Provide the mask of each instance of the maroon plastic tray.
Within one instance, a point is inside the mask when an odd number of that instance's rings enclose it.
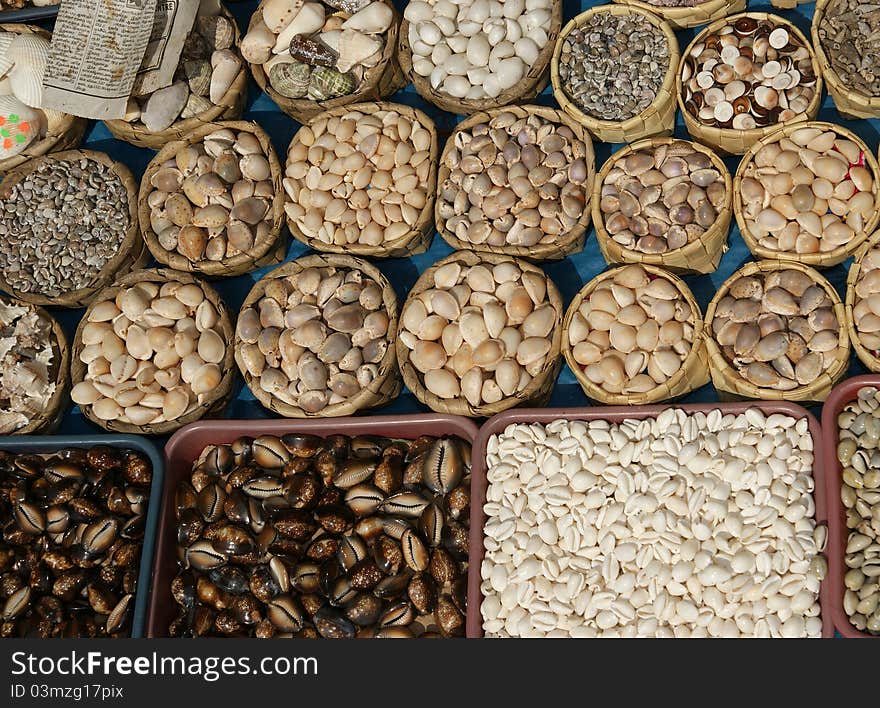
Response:
[[[880,374],[871,374],[848,379],[836,386],[831,392],[823,406],[822,421],[824,458],[827,494],[829,502],[829,527],[828,548],[829,574],[826,582],[829,586],[831,615],[836,629],[846,638],[879,638],[874,635],[859,630],[851,624],[843,608],[843,598],[845,591],[843,579],[846,571],[844,560],[848,531],[845,520],[845,510],[841,500],[842,468],[838,460],[836,451],[839,440],[837,416],[849,402],[857,398],[858,390],[869,385],[880,388]]]
[[[314,420],[243,420],[201,421],[183,427],[172,436],[165,447],[166,471],[152,582],[152,591],[146,625],[146,636],[150,638],[167,637],[169,625],[176,615],[177,608],[170,591],[170,582],[177,573],[176,522],[174,504],[175,491],[179,481],[191,472],[192,464],[207,445],[229,443],[241,436],[280,435],[288,433],[308,433],[320,436],[335,434],[357,435],[365,434],[412,440],[422,435],[455,435],[473,443],[479,430],[471,420],[458,416],[434,414],[411,415],[355,417]],[[479,575],[479,564],[469,566]],[[474,475],[472,475],[472,495],[474,488]]]
[[[483,637],[481,610],[482,599],[480,566],[484,557],[483,530],[487,517],[483,509],[487,487],[486,449],[489,438],[514,423],[548,423],[560,419],[589,421],[602,420],[618,422],[628,419],[654,418],[670,407],[681,409],[689,413],[718,409],[725,413],[739,414],[750,408],[758,408],[767,414],[779,413],[798,418],[806,417],[814,440],[814,463],[813,474],[815,481],[814,497],[817,522],[827,522],[826,484],[823,471],[822,434],[818,420],[803,407],[787,402],[755,402],[746,403],[692,404],[654,405],[626,407],[608,407],[541,409],[514,409],[494,416],[482,426],[473,447],[469,565],[467,637]],[[827,579],[821,583],[819,599],[822,619],[822,637],[832,637],[834,633],[831,614],[830,584]]]

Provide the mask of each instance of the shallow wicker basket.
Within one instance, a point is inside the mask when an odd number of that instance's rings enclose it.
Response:
[[[827,268],[841,263],[854,254],[880,223],[880,165],[872,152],[858,135],[843,126],[824,122],[813,121],[789,124],[758,141],[748,151],[740,162],[734,181],[733,192],[734,201],[733,206],[735,218],[744,241],[749,249],[757,258],[799,262],[815,268]],[[815,128],[834,132],[857,144],[864,152],[866,163],[873,175],[873,189],[875,205],[874,213],[866,224],[863,232],[857,234],[850,242],[831,251],[807,254],[777,251],[760,246],[757,240],[748,229],[743,212],[743,204],[741,189],[746,170],[762,147],[780,140],[803,128]]]
[[[854,314],[854,308],[856,304],[856,286],[862,273],[862,262],[867,253],[880,244],[880,230],[871,236],[860,248],[856,254],[854,261],[848,271],[845,303],[846,325],[848,334],[854,350],[861,362],[870,370],[874,372],[880,372],[880,356],[863,344],[855,325]]]
[[[128,195],[129,209],[129,226],[115,256],[105,264],[92,283],[86,287],[52,297],[36,292],[23,293],[12,289],[0,272],[0,289],[22,300],[37,305],[76,308],[86,306],[99,290],[129,271],[144,267],[149,255],[140,233],[137,216],[137,186],[130,171],[123,163],[115,161],[105,153],[89,150],[69,150],[37,157],[8,172],[0,184],[0,200],[7,199],[12,187],[45,162],[56,160],[67,160],[72,161],[85,158],[107,165],[119,178],[125,186]]]
[[[204,124],[222,120],[235,120],[241,117],[245,105],[248,77],[246,64],[243,60],[239,71],[220,103],[197,115],[186,119],[179,118],[165,130],[154,132],[149,131],[140,121],[128,122],[121,119],[105,120],[105,124],[114,137],[140,147],[160,149],[171,141],[183,139],[185,135]],[[233,47],[241,58],[239,47],[240,43],[240,34],[235,19],[224,5],[220,2],[221,14],[231,21],[234,32]]]
[[[98,303],[114,299],[120,290],[144,282],[153,282],[160,285],[170,282],[198,285],[203,290],[205,297],[216,309],[219,319],[216,329],[226,344],[224,359],[219,365],[222,375],[220,383],[205,400],[202,404],[189,413],[175,420],[155,424],[139,425],[117,421],[106,421],[95,417],[91,405],[79,405],[80,410],[87,419],[105,429],[114,432],[155,435],[168,434],[187,424],[205,417],[217,416],[222,412],[231,398],[234,377],[233,327],[226,307],[219,295],[211,286],[190,274],[169,269],[146,269],[131,272],[100,292],[85,312],[76,330],[71,358],[71,382],[73,386],[85,380],[87,366],[79,359],[83,348],[82,331],[92,310]]]
[[[199,272],[210,277],[224,277],[240,275],[258,268],[281,262],[286,254],[286,239],[282,233],[284,222],[284,190],[282,184],[283,175],[280,164],[269,137],[261,127],[253,122],[235,121],[202,124],[182,139],[166,144],[147,166],[142,179],[138,199],[138,213],[141,230],[148,248],[157,261],[176,270],[188,272]],[[154,189],[149,181],[163,163],[175,156],[178,151],[189,145],[202,142],[205,137],[213,132],[224,128],[253,134],[260,143],[264,155],[268,158],[275,195],[270,208],[271,229],[250,251],[217,261],[205,259],[197,262],[192,261],[176,251],[172,252],[163,248],[151,226],[148,198]]]
[[[439,214],[439,195],[435,205],[435,221],[438,231],[444,240],[457,250],[469,249],[479,252],[489,252],[528,259],[533,261],[560,260],[583,249],[590,222],[590,210],[587,202],[580,219],[570,231],[561,235],[555,243],[539,243],[533,246],[494,246],[487,244],[475,244],[461,240],[447,228],[446,221]],[[591,139],[583,127],[561,111],[549,107],[530,105],[504,107],[475,113],[459,123],[447,141],[440,159],[437,180],[438,195],[442,185],[450,175],[450,170],[446,165],[446,157],[453,148],[458,131],[467,130],[482,122],[487,122],[502,112],[510,112],[520,118],[533,114],[550,121],[567,126],[573,131],[576,137],[584,142],[587,148],[585,159],[587,167],[587,179],[584,186],[585,200],[589,201],[595,178],[595,157]]]
[[[58,321],[43,308],[10,298],[0,296],[0,301],[6,304],[21,305],[34,308],[40,316],[45,318],[51,324],[52,348],[53,357],[49,372],[56,386],[55,390],[43,410],[33,418],[24,426],[12,432],[11,435],[46,434],[56,431],[60,424],[65,411],[68,399],[69,381],[69,346],[63,330]]]
[[[671,138],[649,138],[625,147],[611,156],[602,167],[595,181],[591,201],[592,216],[600,249],[607,263],[611,265],[622,263],[637,263],[662,267],[674,273],[711,273],[715,271],[728,247],[727,240],[732,214],[732,179],[729,171],[719,156],[710,149],[698,143]],[[660,254],[649,254],[625,248],[613,239],[604,226],[605,219],[600,207],[603,183],[613,167],[632,153],[651,147],[670,144],[685,141],[695,149],[707,155],[724,178],[727,198],[714,223],[698,240],[690,242],[683,247]]]
[[[503,91],[497,97],[480,99],[457,98],[432,87],[429,78],[416,73],[413,67],[413,54],[409,39],[409,23],[405,18],[401,22],[399,36],[399,63],[405,75],[412,83],[420,96],[437,107],[451,113],[465,115],[511,104],[530,101],[543,91],[548,84],[548,68],[556,41],[562,25],[563,5],[562,0],[552,0],[550,25],[546,29],[548,40],[545,46],[541,49],[535,62],[524,77],[512,87]]]
[[[272,87],[262,65],[250,63],[251,72],[257,84],[278,106],[281,110],[301,123],[306,123],[323,111],[333,110],[354,103],[369,101],[377,101],[389,97],[408,83],[398,63],[397,48],[400,17],[396,8],[389,0],[385,0],[394,12],[394,20],[384,36],[384,46],[382,56],[378,64],[367,71],[359,86],[353,93],[324,101],[317,101],[306,98],[294,99],[283,96]],[[251,17],[249,30],[263,17],[260,4]]]
[[[52,111],[52,116],[49,120],[45,137],[35,141],[20,153],[0,161],[0,174],[6,173],[30,159],[44,155],[51,152],[73,149],[79,146],[84,136],[88,123],[86,119],[63,113]],[[0,27],[0,31],[21,34],[36,34],[50,41],[52,33],[37,26],[15,23],[2,23]]]
[[[564,311],[560,293],[550,278],[538,267],[526,261],[492,253],[479,253],[464,250],[455,252],[437,262],[423,273],[410,290],[407,301],[433,287],[433,276],[437,269],[449,263],[457,262],[466,267],[482,264],[492,267],[502,262],[513,262],[524,272],[538,273],[546,278],[548,303],[556,310],[556,318],[551,333],[551,346],[546,358],[543,370],[531,380],[524,389],[495,403],[474,407],[463,396],[450,399],[440,398],[426,389],[423,378],[410,361],[410,351],[398,336],[396,344],[398,363],[406,385],[419,401],[436,412],[473,417],[488,417],[519,405],[544,406],[549,400],[562,364],[560,354]]]
[[[831,0],[817,0],[811,26],[811,36],[822,74],[830,94],[839,112],[845,117],[870,119],[880,117],[880,96],[869,96],[848,87],[832,66],[830,59],[823,46],[819,37],[819,29],[825,17],[825,9]]]
[[[680,54],[678,42],[669,24],[654,14],[632,5],[600,5],[578,15],[566,24],[556,42],[551,62],[551,78],[554,96],[562,110],[583,126],[600,141],[611,143],[629,143],[652,135],[671,135],[674,129],[676,106],[674,92]],[[603,11],[615,15],[641,15],[665,34],[669,47],[669,65],[654,101],[641,113],[624,121],[601,120],[585,113],[567,95],[562,85],[559,68],[562,47],[565,39],[571,32],[585,24],[590,18]]]
[[[256,283],[243,302],[242,311],[259,301],[271,281],[298,273],[308,268],[335,267],[345,269],[357,269],[375,281],[382,288],[384,306],[389,316],[388,338],[390,343],[378,367],[378,374],[368,386],[346,401],[330,405],[315,414],[281,400],[254,384],[253,378],[241,358],[242,341],[236,332],[234,341],[235,359],[248,387],[263,406],[276,414],[289,418],[325,418],[351,415],[362,410],[373,408],[387,404],[400,394],[402,387],[397,365],[394,343],[398,319],[397,300],[393,289],[386,277],[376,267],[364,260],[350,256],[335,254],[314,254],[291,261],[271,271]]]
[[[682,295],[691,308],[694,318],[694,335],[692,347],[679,371],[665,383],[643,393],[619,394],[609,393],[589,380],[582,367],[574,358],[569,334],[572,319],[583,301],[602,283],[613,278],[620,269],[614,268],[602,273],[586,284],[575,297],[567,310],[563,324],[562,352],[567,363],[587,397],[601,405],[641,405],[671,400],[684,396],[709,382],[708,355],[704,340],[704,323],[698,304],[688,286],[680,278],[654,265],[641,264],[648,274],[657,278],[663,278],[671,282]]]
[[[632,5],[647,11],[653,12],[669,23],[674,30],[678,30],[695,27],[713,22],[727,15],[746,10],[747,0],[708,0],[696,5],[687,7],[675,6],[669,7],[656,5],[640,0],[615,0],[613,2]]]
[[[722,284],[708,306],[705,318],[706,343],[709,354],[709,366],[712,382],[721,397],[725,399],[748,399],[820,402],[825,400],[831,390],[845,375],[849,365],[850,344],[846,325],[845,308],[838,294],[827,280],[814,269],[797,262],[758,261],[747,263]],[[740,277],[780,270],[796,270],[806,274],[828,294],[833,303],[833,309],[839,324],[837,355],[831,367],[823,372],[812,384],[785,391],[756,386],[742,378],[725,358],[713,334],[712,325],[718,303],[728,292],[730,285]]]
[[[395,240],[376,246],[358,243],[340,245],[327,243],[319,239],[307,236],[295,221],[287,216],[287,225],[292,235],[301,242],[317,251],[372,257],[404,257],[426,251],[434,234],[434,203],[437,182],[438,136],[436,127],[432,119],[420,110],[406,105],[383,102],[370,102],[341,106],[317,115],[308,122],[310,127],[321,121],[325,122],[331,118],[344,116],[353,110],[368,114],[383,110],[392,110],[411,119],[417,120],[431,134],[429,177],[425,186],[426,194],[426,202],[416,222],[409,231]],[[291,145],[300,141],[302,127],[291,140]]]
[[[675,91],[688,133],[697,141],[713,148],[722,154],[743,155],[756,142],[780,129],[781,124],[774,124],[749,130],[738,130],[704,125],[685,108],[684,101],[682,74],[683,62],[697,43],[702,42],[705,36],[722,28],[746,16],[760,21],[768,20],[794,34],[811,52],[813,68],[816,78],[815,92],[806,110],[785,123],[786,126],[796,123],[815,119],[822,102],[822,75],[819,63],[809,41],[795,25],[778,15],[759,12],[749,12],[722,18],[702,30],[693,40],[682,54],[682,58],[675,77]]]

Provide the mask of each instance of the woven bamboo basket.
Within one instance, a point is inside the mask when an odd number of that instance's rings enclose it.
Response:
[[[160,149],[170,142],[183,139],[189,133],[204,124],[224,120],[236,120],[241,117],[246,99],[248,72],[243,59],[238,73],[220,103],[197,115],[186,119],[179,118],[165,130],[154,132],[149,131],[140,121],[130,122],[120,119],[105,120],[105,125],[116,138],[140,147]],[[234,31],[234,39],[233,46],[241,59],[239,48],[240,42],[240,35],[236,21],[226,7],[220,3],[221,13],[231,21]]]
[[[688,133],[698,142],[713,148],[721,154],[741,155],[747,152],[756,142],[780,129],[779,123],[749,130],[739,130],[704,125],[685,108],[682,77],[683,62],[696,44],[702,42],[707,35],[720,29],[743,17],[749,17],[760,21],[769,20],[777,25],[783,27],[798,38],[807,48],[812,49],[809,41],[797,27],[787,20],[777,15],[759,12],[749,12],[720,19],[702,30],[693,40],[682,55],[682,64],[678,67],[675,79],[675,91]],[[811,54],[813,68],[816,78],[815,93],[805,111],[786,122],[786,126],[796,123],[815,119],[822,102],[822,74],[815,50]]]
[[[822,122],[792,123],[756,142],[745,155],[739,165],[734,181],[733,191],[734,199],[733,207],[736,220],[744,241],[756,258],[799,262],[814,268],[827,268],[841,263],[854,254],[880,223],[880,165],[871,151],[859,136],[843,126]],[[858,145],[864,153],[867,165],[874,176],[873,188],[875,208],[872,216],[866,224],[864,230],[856,235],[850,242],[831,251],[806,254],[799,254],[792,252],[775,251],[759,245],[758,241],[748,228],[743,212],[743,204],[741,189],[746,170],[762,147],[780,140],[805,127],[833,131]]]
[[[828,90],[839,112],[845,117],[870,119],[880,117],[880,96],[869,96],[848,87],[832,66],[830,59],[823,46],[819,36],[819,29],[825,17],[825,12],[830,0],[817,0],[811,27],[811,36],[815,52]]]
[[[419,401],[436,412],[473,417],[490,417],[505,410],[521,405],[544,406],[549,400],[562,364],[560,356],[564,310],[560,294],[555,285],[539,267],[523,260],[492,253],[479,253],[464,250],[455,252],[437,262],[422,274],[410,290],[407,302],[423,292],[433,287],[433,276],[437,269],[449,263],[458,263],[466,267],[483,264],[490,268],[500,263],[513,262],[524,272],[536,273],[546,278],[548,303],[556,310],[555,322],[551,332],[551,346],[546,358],[543,370],[531,380],[525,388],[495,403],[485,403],[477,407],[472,406],[464,396],[448,399],[440,398],[425,388],[423,376],[410,361],[410,350],[401,340],[398,331],[397,346],[397,358],[405,385]]]
[[[340,244],[330,244],[317,238],[311,237],[304,233],[297,222],[287,216],[287,225],[292,235],[301,242],[317,251],[379,258],[384,257],[405,257],[426,251],[434,234],[434,202],[437,186],[438,136],[436,127],[432,119],[420,110],[406,105],[386,102],[370,102],[341,106],[317,115],[308,124],[310,129],[320,122],[326,123],[331,118],[344,116],[353,111],[369,114],[382,110],[392,110],[413,120],[417,120],[431,135],[431,142],[428,159],[430,163],[428,180],[425,185],[426,195],[426,202],[412,228],[397,239],[376,246],[360,243]],[[291,146],[301,141],[303,127],[299,129],[291,141]]]
[[[675,31],[708,24],[730,14],[744,11],[747,4],[746,0],[707,0],[696,5],[687,7],[675,6],[669,7],[656,5],[640,0],[612,0],[617,3],[628,4],[656,14],[666,21]]]
[[[441,217],[439,191],[451,173],[446,161],[448,154],[455,146],[455,139],[458,131],[467,130],[480,123],[489,121],[500,112],[510,112],[520,118],[533,114],[570,128],[578,139],[582,140],[586,146],[587,181],[584,186],[586,199],[589,200],[595,177],[595,157],[591,139],[583,127],[561,111],[549,107],[530,105],[504,107],[475,113],[459,123],[447,141],[440,159],[437,180],[438,198],[435,203],[434,216],[438,231],[444,240],[457,250],[473,250],[479,252],[488,252],[528,259],[532,261],[559,260],[583,249],[590,222],[590,208],[586,203],[582,216],[573,228],[552,243],[539,243],[533,246],[495,246],[487,244],[475,244],[460,240],[447,226],[446,219]]]
[[[284,190],[282,184],[283,173],[269,136],[255,122],[235,121],[202,124],[181,140],[170,143],[163,147],[148,165],[142,178],[138,200],[138,212],[140,227],[148,248],[157,261],[176,270],[188,272],[199,272],[209,277],[226,277],[240,275],[258,268],[278,263],[284,259],[287,244],[282,232],[284,221]],[[219,261],[205,259],[197,262],[192,261],[176,251],[171,252],[162,247],[151,225],[148,197],[155,190],[149,181],[163,163],[173,158],[183,148],[202,141],[210,133],[224,128],[239,132],[243,131],[253,134],[258,140],[269,163],[275,194],[270,208],[271,228],[265,236],[256,242],[251,250]]]
[[[77,308],[87,305],[98,291],[129,271],[144,267],[149,255],[140,233],[137,217],[137,185],[130,171],[123,163],[115,161],[103,152],[88,150],[69,150],[37,157],[23,164],[6,174],[0,185],[0,200],[8,199],[11,189],[38,167],[46,162],[54,160],[75,160],[85,158],[107,165],[119,178],[125,186],[129,203],[129,226],[115,256],[107,262],[89,286],[53,297],[34,292],[27,293],[13,290],[0,272],[0,289],[13,295],[17,298],[35,305]]]
[[[793,9],[799,5],[808,3],[813,0],[771,0],[771,5],[778,9]]]
[[[344,269],[357,269],[375,281],[382,288],[384,306],[389,316],[389,325],[388,329],[389,345],[378,367],[378,374],[369,385],[354,396],[342,402],[329,405],[317,413],[308,412],[298,406],[288,403],[265,391],[255,383],[242,358],[241,352],[243,344],[237,332],[234,339],[235,359],[247,385],[262,405],[272,412],[287,418],[322,418],[348,416],[363,410],[374,408],[387,404],[400,394],[402,385],[398,370],[393,339],[397,330],[398,315],[396,295],[388,280],[375,266],[364,260],[350,256],[335,254],[312,254],[287,263],[271,271],[255,284],[242,304],[242,311],[258,302],[271,282],[300,272],[308,268],[334,267]]]
[[[672,400],[684,396],[709,382],[707,349],[705,345],[704,323],[698,304],[688,286],[680,278],[654,265],[642,264],[643,268],[653,277],[666,279],[676,287],[691,308],[694,316],[694,333],[693,344],[680,370],[666,382],[645,393],[617,394],[610,393],[593,383],[586,375],[582,366],[575,360],[569,334],[572,319],[582,303],[600,284],[613,278],[620,268],[613,268],[599,275],[588,283],[575,297],[567,310],[563,324],[562,351],[564,358],[587,397],[602,405],[641,405]]]
[[[675,273],[711,273],[717,270],[721,258],[728,248],[727,239],[732,216],[733,184],[729,171],[719,156],[710,149],[698,143],[685,141],[674,138],[649,138],[625,147],[611,156],[601,169],[595,181],[591,201],[592,216],[600,249],[608,265],[631,263],[658,266]],[[687,142],[697,150],[707,155],[724,178],[727,198],[714,223],[698,240],[690,242],[683,247],[660,254],[649,254],[626,248],[614,240],[605,228],[605,220],[600,207],[603,183],[614,166],[631,154],[647,148],[655,148],[662,145],[670,145],[677,142]]]
[[[458,98],[433,88],[428,77],[421,76],[413,69],[413,54],[409,39],[409,22],[404,18],[400,24],[398,58],[402,70],[421,97],[441,109],[454,114],[466,115],[516,103],[523,103],[534,99],[549,84],[548,68],[556,41],[562,25],[563,5],[562,0],[553,0],[551,7],[551,19],[549,27],[544,28],[547,33],[548,39],[528,73],[516,84],[493,98],[478,99]]]
[[[746,399],[820,402],[825,400],[831,390],[845,375],[849,365],[850,344],[846,325],[845,308],[838,294],[827,280],[814,269],[797,262],[758,261],[747,263],[722,284],[708,306],[705,318],[706,343],[709,354],[709,366],[712,382],[721,397],[728,399]],[[725,358],[713,334],[712,324],[718,304],[728,293],[730,285],[740,277],[779,270],[796,270],[806,274],[826,291],[833,303],[834,312],[840,325],[836,357],[832,365],[811,384],[786,391],[756,386],[740,376]]]
[[[855,325],[854,308],[856,304],[856,287],[862,274],[862,263],[864,258],[869,251],[877,247],[880,242],[880,230],[871,236],[860,248],[856,254],[854,261],[848,271],[845,303],[846,325],[848,334],[853,347],[860,361],[870,370],[874,372],[880,372],[880,353],[865,345]]]
[[[41,307],[6,297],[0,297],[0,302],[9,305],[20,305],[34,308],[39,315],[47,320],[51,326],[52,348],[52,362],[49,368],[49,376],[54,382],[56,387],[45,407],[24,426],[14,431],[12,435],[47,434],[56,431],[64,414],[68,398],[69,382],[69,346],[62,327],[54,317]]]
[[[88,123],[86,119],[63,113],[52,111],[47,114],[47,125],[46,134],[43,138],[36,140],[20,153],[0,161],[0,175],[17,167],[30,159],[44,155],[51,152],[69,150],[79,146],[84,136]],[[51,41],[52,33],[34,25],[14,23],[2,23],[0,27],[0,31],[25,35],[34,34]]]
[[[322,112],[334,110],[350,104],[371,101],[379,101],[388,97],[407,84],[406,78],[398,63],[397,52],[398,34],[400,26],[399,12],[390,1],[385,0],[394,12],[394,20],[385,35],[382,57],[377,65],[366,71],[363,79],[358,87],[353,93],[324,101],[315,101],[307,98],[293,99],[281,95],[271,85],[261,64],[250,63],[251,72],[260,89],[268,95],[284,113],[305,124]],[[251,17],[249,29],[262,20],[262,2]],[[341,13],[336,13],[341,16],[347,16]]]
[[[583,126],[600,141],[611,143],[629,143],[653,135],[671,135],[674,129],[676,106],[674,93],[680,55],[678,42],[669,24],[654,14],[633,5],[621,4],[617,5],[600,5],[578,15],[566,24],[556,42],[551,61],[551,79],[554,96],[562,110]],[[585,113],[568,96],[562,86],[559,70],[560,57],[564,40],[571,32],[585,24],[590,18],[601,12],[607,12],[613,15],[641,15],[665,34],[669,47],[669,64],[661,86],[653,102],[641,113],[622,122],[601,120]]]
[[[219,365],[222,375],[220,383],[200,405],[177,420],[140,426],[115,420],[107,421],[96,418],[91,405],[80,405],[80,410],[88,420],[111,432],[156,435],[168,434],[189,423],[208,417],[219,416],[231,398],[235,374],[233,345],[233,328],[227,308],[214,288],[190,274],[169,269],[145,269],[131,272],[101,291],[85,312],[75,332],[71,362],[71,382],[73,386],[85,380],[87,366],[79,359],[83,349],[82,332],[90,313],[98,303],[115,299],[120,290],[144,282],[153,282],[161,285],[172,282],[197,285],[203,290],[206,300],[212,304],[220,316],[216,329],[226,344],[224,359]]]

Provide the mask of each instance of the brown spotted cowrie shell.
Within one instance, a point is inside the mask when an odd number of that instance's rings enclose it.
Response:
[[[186,271],[200,271],[210,275],[228,275],[244,272],[268,253],[279,235],[283,216],[283,193],[281,168],[268,136],[257,124],[231,121],[203,125],[187,136],[186,141],[172,143],[162,149],[147,168],[140,192],[140,220],[149,249],[161,263]],[[179,185],[169,191],[157,189],[151,175],[178,168],[182,178]],[[179,229],[176,236],[169,230],[158,232],[153,226],[165,217]],[[241,153],[236,147],[247,142],[249,152]]]
[[[426,224],[433,207],[437,152],[436,130],[430,118],[419,110],[391,103],[355,104],[315,118],[295,135],[288,150],[284,186],[287,200],[285,206],[287,221],[294,236],[319,251],[382,256],[408,254],[423,241]]]
[[[361,260],[346,255],[306,256],[284,265],[268,274],[254,286],[242,307],[236,331],[236,361],[252,391],[265,406],[288,417],[348,415],[361,408],[378,405],[392,399],[399,390],[394,364],[393,337],[397,327],[396,296],[380,270]]]
[[[817,272],[805,266],[780,262],[748,263],[722,285],[708,308],[709,347],[713,380],[717,386],[746,395],[789,400],[823,400],[831,385],[826,384],[823,390],[814,391],[816,382],[838,381],[848,365],[849,341],[843,320],[844,310],[839,297],[828,282]]]
[[[418,280],[404,306],[398,331],[397,354],[405,382],[418,398],[434,409],[468,415],[479,415],[481,411],[504,409],[514,404],[517,396],[533,396],[558,364],[559,323],[562,314],[558,291],[542,271],[526,263],[509,257],[458,252],[437,263]]]

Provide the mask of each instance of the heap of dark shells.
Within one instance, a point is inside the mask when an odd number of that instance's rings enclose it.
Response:
[[[0,544],[0,606],[2,610],[1,637],[130,637],[152,470],[151,461],[139,452],[98,445],[89,449],[71,448],[49,456],[0,452],[0,519],[3,523]]]
[[[456,438],[421,437],[411,442],[376,437],[332,435],[325,438],[300,433],[239,439],[228,445],[208,446],[196,462],[190,478],[181,482],[176,493],[180,571],[172,582],[172,592],[180,612],[169,628],[171,636],[323,637],[327,638],[464,636],[469,535],[470,476],[468,444]]]

